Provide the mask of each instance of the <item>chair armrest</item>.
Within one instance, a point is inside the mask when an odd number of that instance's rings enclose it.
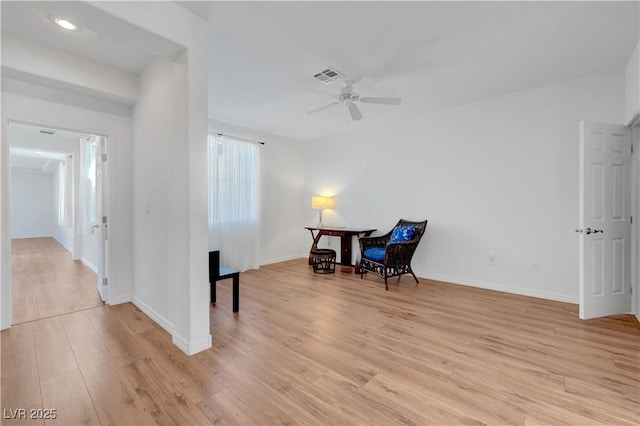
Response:
[[[387,244],[385,264],[388,265],[409,265],[411,261],[413,255],[418,245],[419,240],[413,240],[405,242],[391,243]]]
[[[365,237],[359,238],[359,243],[361,250],[363,254],[366,249],[376,247],[384,247],[388,244],[389,240],[389,236],[385,235],[386,236]]]

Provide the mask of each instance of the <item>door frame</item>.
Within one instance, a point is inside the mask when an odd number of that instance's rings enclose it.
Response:
[[[631,165],[632,170],[631,197],[631,206],[633,221],[631,225],[631,232],[632,236],[631,247],[631,254],[632,258],[631,265],[631,284],[632,288],[631,301],[631,314],[635,314],[636,318],[640,321],[640,226],[637,225],[640,220],[640,112],[638,112],[627,125],[631,131],[631,143],[633,150]]]
[[[0,253],[2,253],[0,264],[0,329],[10,328],[13,323],[13,281],[11,243],[11,222],[10,213],[11,209],[10,192],[11,187],[9,153],[10,142],[9,137],[9,125],[13,123],[94,135],[104,137],[108,142],[114,139],[111,133],[100,130],[68,126],[49,122],[25,120],[6,115],[1,121],[1,132],[2,138],[0,142],[0,192],[2,196],[0,200]],[[108,199],[106,216],[111,217],[111,208],[113,197],[113,185],[107,182],[104,195]],[[113,161],[106,161],[106,171],[108,180],[114,175]],[[109,256],[105,265],[104,269],[109,277],[112,269]],[[112,232],[106,242],[107,250],[111,253],[113,238]],[[111,305],[114,291],[108,291],[105,303]],[[111,143],[105,143],[105,153],[109,159]],[[74,200],[74,212],[77,213],[77,204]],[[76,234],[75,229],[76,223],[74,219],[74,239]],[[76,245],[74,240],[74,251]]]
[[[634,151],[633,152],[631,164],[632,170],[632,183],[631,188],[632,194],[631,198],[633,219],[631,232],[633,236],[631,243],[632,243],[631,251],[632,259],[631,266],[632,296],[631,306],[632,312],[640,321],[640,226],[637,225],[640,218],[640,114],[638,114],[635,119],[629,126],[631,129],[631,143]]]

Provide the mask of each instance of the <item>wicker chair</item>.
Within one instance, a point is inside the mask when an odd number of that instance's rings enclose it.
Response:
[[[397,276],[410,273],[418,284],[418,280],[411,268],[412,257],[426,229],[427,220],[420,222],[414,222],[401,219],[393,229],[385,235],[359,238],[361,252],[360,269],[361,280],[366,272],[370,272],[385,279],[385,289],[388,290],[387,278]]]

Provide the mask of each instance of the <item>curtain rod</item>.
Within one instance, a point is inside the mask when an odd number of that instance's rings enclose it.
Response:
[[[261,141],[256,141],[243,138],[235,137],[236,136],[227,135],[220,133],[209,133],[209,134],[221,137],[226,137],[224,136],[231,138],[250,143],[260,144],[261,145],[265,145],[265,142]]]

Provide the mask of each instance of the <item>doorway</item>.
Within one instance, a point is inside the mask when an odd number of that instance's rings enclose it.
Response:
[[[13,279],[12,310],[12,324],[97,306],[107,299],[107,263],[106,248],[108,192],[106,185],[106,137],[74,131],[14,122],[8,122],[8,136],[11,192],[10,203],[11,219],[10,224]]]

